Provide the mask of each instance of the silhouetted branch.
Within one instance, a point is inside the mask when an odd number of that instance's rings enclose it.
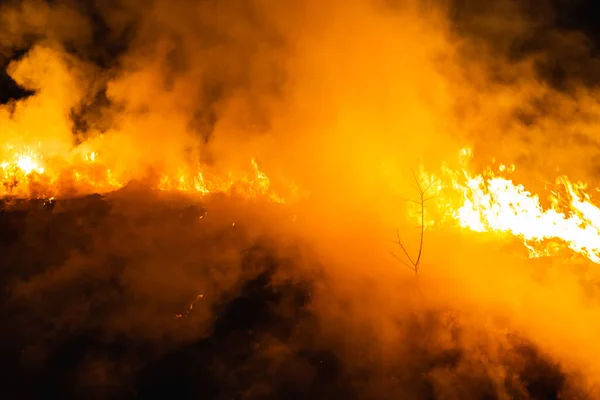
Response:
[[[432,197],[425,197],[426,192],[429,190],[434,183],[433,181],[423,189],[413,169],[412,173],[416,185],[415,189],[419,192],[419,201],[407,200],[414,203],[419,204],[421,209],[420,213],[421,217],[420,234],[419,248],[415,259],[412,258],[401,240],[399,230],[397,230],[397,240],[395,243],[399,245],[408,261],[408,263],[400,257],[393,253],[391,254],[403,264],[418,274],[419,267],[423,249],[424,237],[424,228],[425,230],[424,220],[425,202]]]

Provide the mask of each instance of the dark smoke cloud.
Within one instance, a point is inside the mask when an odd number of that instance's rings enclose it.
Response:
[[[582,22],[582,13],[596,13],[589,4],[580,2],[526,1],[521,2],[506,0],[485,3],[465,0],[455,2],[452,7],[453,11],[452,18],[455,31],[462,37],[469,39],[464,43],[471,48],[473,52],[484,49],[492,53],[498,63],[511,62],[515,63],[528,58],[535,58],[534,70],[538,79],[561,91],[573,90],[580,85],[595,87],[598,79],[595,71],[598,64],[598,44],[594,38],[594,27]],[[500,65],[499,69],[491,70],[492,76],[502,81],[502,72],[508,72]],[[574,26],[574,16],[580,22]]]
[[[557,173],[592,181],[597,179],[597,151],[599,139],[596,133],[599,54],[598,31],[589,21],[599,12],[592,2],[532,1],[504,1],[482,2],[464,0],[452,2],[448,7],[451,22],[450,31],[456,45],[455,55],[461,59],[459,70],[452,78],[456,80],[456,113],[466,124],[458,123],[460,135],[466,135],[486,164],[492,157],[535,171],[540,180]],[[490,141],[502,143],[500,150],[485,144]]]

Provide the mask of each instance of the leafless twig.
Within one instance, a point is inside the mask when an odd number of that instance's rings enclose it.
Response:
[[[432,182],[424,188],[422,186],[413,169],[412,173],[416,185],[416,189],[419,193],[419,201],[410,201],[419,204],[421,209],[420,212],[421,218],[419,247],[417,255],[415,259],[412,258],[401,240],[399,230],[397,230],[397,241],[394,242],[399,245],[403,252],[408,262],[404,260],[400,257],[393,253],[391,254],[402,263],[412,270],[418,275],[418,272],[422,254],[424,238],[424,220],[425,202],[430,199],[425,197],[427,191],[430,189],[434,182]]]

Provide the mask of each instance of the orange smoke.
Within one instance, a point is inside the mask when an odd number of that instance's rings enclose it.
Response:
[[[124,74],[119,77],[104,78],[96,67],[68,54],[56,43],[49,42],[33,46],[26,55],[8,65],[7,72],[18,85],[33,92],[31,96],[0,106],[0,196],[10,196],[39,198],[110,192],[126,185],[133,180],[140,181],[155,189],[180,191],[202,195],[218,192],[235,194],[245,197],[264,197],[280,203],[294,196],[295,185],[283,176],[270,177],[260,166],[251,151],[236,156],[236,163],[210,163],[208,150],[185,123],[192,113],[193,104],[186,104],[185,91],[173,96],[156,84],[162,72],[159,67],[143,65],[143,70]],[[95,93],[98,85],[107,85],[107,95],[118,105],[99,118],[109,122],[110,129],[90,129],[82,133],[73,121],[72,115],[90,102],[89,93]]]

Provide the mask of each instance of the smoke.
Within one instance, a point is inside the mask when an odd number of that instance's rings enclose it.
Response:
[[[12,302],[27,309],[17,328],[31,333],[20,339],[27,354],[26,371],[49,365],[51,348],[61,348],[63,335],[97,335],[100,342],[136,343],[145,349],[157,346],[149,363],[128,351],[124,357],[90,356],[79,378],[87,390],[93,381],[115,386],[142,371],[148,381],[174,348],[176,360],[193,363],[195,354],[208,360],[191,376],[212,376],[224,387],[244,387],[247,392],[227,394],[251,398],[306,390],[326,396],[345,392],[355,397],[456,398],[502,397],[543,398],[547,389],[567,396],[597,384],[597,297],[581,288],[583,284],[593,287],[594,271],[576,265],[545,262],[539,266],[513,254],[516,247],[453,231],[427,232],[419,281],[390,255],[397,228],[411,250],[419,244],[406,215],[405,199],[414,197],[410,170],[421,164],[433,169],[452,158],[464,144],[473,147],[478,165],[488,164],[493,157],[525,171],[519,178],[535,184],[563,173],[595,183],[597,172],[597,89],[595,45],[587,34],[559,24],[560,11],[548,2],[531,2],[349,1],[280,3],[261,1],[31,1],[9,2],[0,6],[0,55],[13,82],[31,95],[9,100],[0,109],[2,141],[43,145],[54,156],[85,147],[101,151],[106,163],[141,180],[151,170],[170,170],[199,160],[225,173],[256,157],[267,172],[291,179],[308,196],[299,203],[277,211],[267,204],[244,205],[225,199],[207,199],[206,210],[171,199],[152,199],[131,189],[75,212],[76,203],[56,203],[65,210],[57,217],[14,230],[30,235],[2,248],[8,265],[36,265],[35,252],[54,254],[41,271],[22,272],[10,285]],[[256,297],[274,308],[252,308],[253,315],[274,314],[276,322],[249,323],[236,307],[236,299]],[[44,245],[59,228],[66,244]],[[259,376],[265,369],[277,376],[269,383]],[[213,343],[228,359],[220,362],[218,350],[206,350]],[[223,320],[240,323],[222,328]]]
[[[454,15],[455,25],[454,34],[460,38],[456,53],[460,59],[469,59],[468,64],[462,61],[456,87],[452,92],[460,96],[457,106],[459,121],[455,127],[474,144],[475,152],[488,160],[493,157],[528,170],[528,181],[548,179],[548,175],[564,174],[590,182],[597,181],[596,150],[598,139],[595,134],[597,121],[597,46],[587,25],[572,27],[575,19],[586,20],[576,15],[577,8],[586,10],[587,5],[567,2],[524,2],[502,1],[478,6],[472,1],[459,2]],[[464,85],[467,74],[469,85]],[[490,142],[498,144],[491,148]]]

